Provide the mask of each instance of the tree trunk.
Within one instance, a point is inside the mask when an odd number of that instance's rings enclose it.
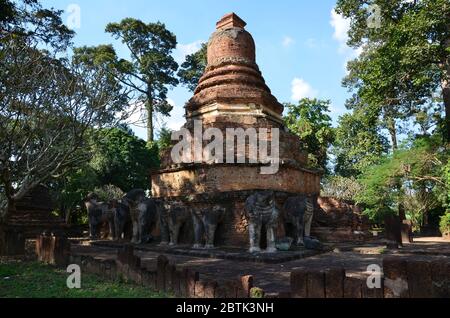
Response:
[[[395,119],[391,118],[387,118],[387,128],[389,132],[391,138],[392,146],[392,151],[394,152],[399,149],[398,148],[397,130],[395,124]],[[402,202],[402,197],[401,193],[402,189],[402,186],[400,182],[396,182],[395,186],[399,194],[398,197],[398,214],[401,222],[406,219],[406,214],[404,206]]]
[[[154,136],[153,117],[153,103],[150,97],[149,97],[146,104],[147,116],[147,141],[149,142],[153,142],[154,140]]]
[[[68,225],[70,225],[71,213],[72,209],[66,209],[65,214],[64,212],[65,219],[65,223]]]
[[[395,124],[395,120],[392,118],[388,118],[386,119],[387,123],[387,128],[389,132],[391,139],[392,144],[392,148],[393,152],[397,150],[398,148],[397,132]]]
[[[442,82],[443,100],[445,108],[445,134],[444,138],[446,142],[450,142],[450,62],[448,57],[444,67],[445,69],[445,76]],[[447,41],[447,48],[450,47],[450,41]]]

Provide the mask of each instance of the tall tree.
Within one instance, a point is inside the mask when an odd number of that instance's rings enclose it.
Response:
[[[0,217],[3,222],[14,209],[16,201],[22,198],[37,185],[51,178],[62,175],[69,169],[87,160],[84,151],[80,151],[85,145],[85,134],[93,126],[99,127],[112,124],[116,119],[116,113],[123,110],[123,104],[110,95],[111,85],[105,79],[106,73],[82,63],[77,63],[58,57],[68,46],[73,35],[63,24],[60,16],[61,12],[44,9],[35,1],[25,1],[14,6],[17,14],[4,28],[0,42],[0,142],[2,146],[0,150]]]
[[[440,93],[445,111],[444,127],[446,131],[443,135],[446,141],[450,141],[450,3],[446,0],[428,0],[414,1],[392,0],[338,0],[336,11],[351,21],[348,44],[353,47],[364,47],[365,53],[354,63],[350,65],[350,77],[353,77],[352,86],[365,104],[377,107],[380,112],[384,112],[387,126],[390,131],[394,148],[396,145],[395,130],[394,132],[396,115],[400,113],[412,116],[431,100],[436,93]],[[367,8],[375,4],[379,10],[373,11],[380,16],[370,16],[371,12]],[[369,18],[378,20],[379,25],[368,25]]]
[[[207,65],[207,44],[203,43],[200,50],[192,54],[186,56],[185,62],[181,65],[178,75],[182,84],[186,86],[189,90],[193,92],[197,86],[199,81],[201,77],[204,73]]]
[[[450,152],[441,146],[442,136],[437,135],[420,137],[402,146],[395,152],[382,157],[379,164],[372,166],[363,172],[359,179],[364,189],[357,194],[357,201],[365,205],[365,212],[373,219],[381,219],[382,214],[400,212],[399,206],[403,206],[406,215],[417,222],[419,226],[425,221],[428,214],[432,209],[440,209],[442,214],[445,210],[439,200],[445,201],[450,189],[446,180],[445,171]],[[400,184],[401,188],[396,186]]]
[[[354,111],[353,113],[345,114],[339,118],[338,125],[335,131],[335,141],[333,144],[332,153],[334,156],[336,174],[345,177],[355,177],[359,175],[370,166],[378,163],[381,157],[387,153],[389,148],[389,141],[381,134],[377,125],[377,119],[370,116],[359,111]]]
[[[303,149],[307,151],[309,155],[309,165],[318,168],[328,171],[327,166],[328,159],[327,152],[328,148],[334,140],[334,131],[331,118],[328,114],[329,110],[330,101],[304,98],[300,100],[297,105],[291,104],[284,104],[287,109],[287,113],[284,119],[287,127],[294,133],[300,137]]]
[[[152,142],[154,139],[154,131],[153,118],[156,112],[168,116],[173,107],[167,101],[168,87],[177,85],[179,80],[174,76],[179,66],[171,55],[177,44],[176,37],[174,34],[167,30],[164,24],[159,22],[146,24],[142,21],[130,18],[126,18],[119,23],[111,23],[107,25],[106,32],[111,33],[116,39],[120,39],[128,48],[131,54],[131,61],[122,60],[117,65],[119,70],[124,76],[121,81],[133,89],[137,95],[138,102],[144,104],[147,114],[147,127],[148,141]]]

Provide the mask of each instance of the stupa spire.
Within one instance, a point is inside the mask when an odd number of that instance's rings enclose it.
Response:
[[[228,14],[227,14],[220,19],[216,24],[216,29],[218,30],[222,30],[234,27],[241,28],[245,28],[246,24],[246,22],[244,21],[238,16],[233,12]]]
[[[233,12],[222,17],[216,24],[216,29],[209,39],[207,51],[207,66],[205,72],[201,78],[192,98],[186,105],[186,115],[188,119],[202,118],[219,115],[234,113],[238,116],[264,117],[277,124],[281,124],[283,107],[271,93],[256,63],[256,48],[254,40],[250,33],[245,30],[246,22]]]

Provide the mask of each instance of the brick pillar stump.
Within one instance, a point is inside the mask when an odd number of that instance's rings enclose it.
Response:
[[[400,218],[397,216],[391,215],[387,215],[389,216],[385,216],[384,220],[385,230],[385,237],[387,241],[387,247],[390,248],[397,248],[402,245],[402,238],[401,227],[402,229]]]
[[[8,256],[25,255],[25,237],[23,232],[19,229],[5,225],[0,225],[0,256]]]
[[[65,266],[69,264],[70,258],[70,242],[65,235],[57,235],[46,233],[43,234],[38,236],[36,240],[36,252],[38,261],[49,264],[60,266]]]
[[[403,220],[401,224],[401,233],[402,243],[413,243],[413,237],[412,226],[412,222],[409,220]]]

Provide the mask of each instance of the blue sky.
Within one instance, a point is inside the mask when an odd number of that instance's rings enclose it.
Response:
[[[138,18],[146,22],[162,21],[177,37],[178,47],[173,55],[181,65],[185,55],[195,52],[200,46],[200,42],[206,42],[215,28],[215,24],[225,13],[234,12],[247,22],[247,29],[254,37],[257,49],[257,61],[267,83],[280,102],[294,102],[302,97],[315,97],[332,100],[331,114],[335,123],[339,115],[345,112],[344,102],[349,95],[341,85],[341,81],[346,72],[345,68],[346,62],[358,54],[345,45],[349,23],[333,12],[335,1],[329,0],[314,1],[300,0],[281,0],[277,1],[261,0],[132,0],[125,1],[89,0],[42,0],[44,6],[65,10],[64,19],[69,22],[71,3],[80,7],[80,28],[76,28],[75,46],[107,44],[112,43],[121,57],[129,57],[125,47],[103,31],[108,22],[117,22],[126,17]],[[164,119],[168,127],[177,130],[184,122],[184,104],[191,97],[191,93],[181,86],[169,91],[169,101],[174,104],[173,116]],[[145,129],[138,127],[132,127],[139,137],[145,138]]]

